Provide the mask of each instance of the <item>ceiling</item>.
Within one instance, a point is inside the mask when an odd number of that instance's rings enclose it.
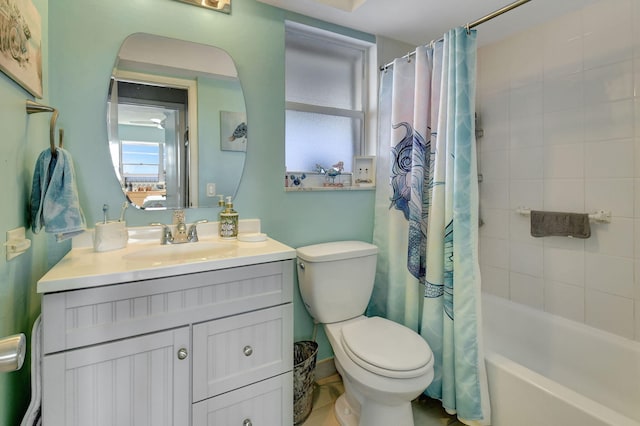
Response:
[[[257,0],[268,4],[318,19],[350,28],[404,42],[414,46],[426,44],[432,40],[440,38],[448,29],[472,22],[511,3],[514,0]],[[526,28],[536,25],[591,3],[596,0],[533,0],[517,8],[478,27],[478,39],[479,45],[493,42]]]

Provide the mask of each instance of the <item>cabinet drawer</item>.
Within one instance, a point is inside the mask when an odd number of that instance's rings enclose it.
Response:
[[[184,325],[291,302],[293,286],[293,262],[289,260],[234,268],[168,277],[44,295],[42,307],[44,329],[43,344],[45,354],[143,334]]]
[[[292,372],[287,373],[204,401],[194,404],[192,416],[193,426],[243,426],[247,424],[260,425],[293,425],[293,393]]]
[[[292,303],[262,310],[194,325],[193,330],[193,401],[196,402],[292,370],[293,356]]]

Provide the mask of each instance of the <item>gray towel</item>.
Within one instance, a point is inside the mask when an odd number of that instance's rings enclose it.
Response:
[[[534,237],[557,236],[563,236],[579,238],[589,238],[591,234],[588,214],[539,211],[531,210],[531,235]]]

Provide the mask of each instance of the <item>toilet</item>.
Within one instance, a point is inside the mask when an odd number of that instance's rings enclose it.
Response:
[[[337,400],[335,406],[336,417],[342,426],[391,426],[414,426],[411,401],[422,393],[433,380],[433,353],[422,337],[409,328],[384,318],[364,316],[373,288],[378,250],[375,245],[358,241],[338,241],[297,248],[297,265],[299,289],[306,308],[315,321],[322,324],[333,350],[336,367],[343,380],[345,391]]]

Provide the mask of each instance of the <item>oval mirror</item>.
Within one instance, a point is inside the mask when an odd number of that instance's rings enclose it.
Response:
[[[111,78],[108,96],[107,116],[109,145],[114,171],[128,200],[141,209],[180,209],[192,207],[216,207],[219,195],[235,196],[243,172],[247,142],[247,126],[245,100],[234,62],[227,52],[216,47],[142,33],[129,35],[121,46]]]

